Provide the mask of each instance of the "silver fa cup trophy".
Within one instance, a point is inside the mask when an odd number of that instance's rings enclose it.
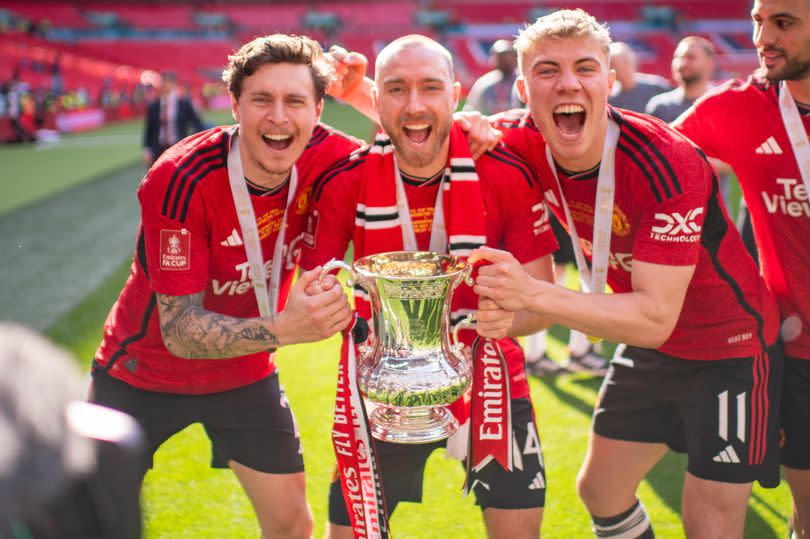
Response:
[[[446,438],[458,428],[458,423],[446,406],[460,398],[471,383],[472,363],[461,352],[457,326],[451,344],[450,337],[450,307],[453,290],[463,282],[472,285],[470,275],[472,267],[459,257],[429,252],[398,251],[378,254],[359,259],[351,266],[341,261],[332,260],[323,267],[321,277],[336,268],[344,269],[352,274],[354,281],[368,292],[373,314],[373,337],[370,345],[361,348],[357,360],[357,382],[369,413],[371,431],[375,438],[393,443],[426,443]]]

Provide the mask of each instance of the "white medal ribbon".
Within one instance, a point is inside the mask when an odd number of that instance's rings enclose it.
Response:
[[[609,118],[597,183],[597,188],[595,204],[592,249],[592,269],[588,268],[575,224],[564,194],[548,144],[546,144],[546,157],[559,191],[571,238],[583,291],[587,293],[604,293],[607,277],[610,247],[615,188],[615,154],[620,132],[618,125]]]
[[[248,262],[250,274],[260,314],[263,317],[276,314],[281,275],[284,260],[282,256],[288,211],[296,191],[298,180],[297,168],[293,165],[289,182],[287,200],[281,224],[274,248],[271,269],[270,290],[268,294],[267,279],[257,224],[243,171],[237,134],[233,134],[227,163],[230,187],[236,209]]]
[[[409,206],[403,181],[394,155],[397,210],[400,218],[403,238],[403,246],[406,251],[419,251],[411,218]],[[447,253],[447,238],[443,208],[443,191],[445,178],[447,171],[445,170],[442,175],[434,208],[429,247],[430,251],[442,254]]]
[[[807,195],[810,197],[810,142],[797,106],[791,95],[787,85],[784,80],[780,82],[780,89],[779,106],[782,120],[788,135],[800,172]]]

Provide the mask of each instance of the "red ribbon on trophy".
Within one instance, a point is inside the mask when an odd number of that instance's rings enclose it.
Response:
[[[344,331],[338,375],[336,399],[332,435],[333,445],[337,459],[340,482],[355,538],[388,539],[389,529],[383,494],[378,462],[364,404],[357,385],[356,364],[356,353],[352,331]]]
[[[494,458],[506,471],[511,471],[513,466],[510,379],[506,361],[498,341],[478,336],[472,345],[473,379],[471,395],[469,440],[466,465],[467,471],[464,490],[466,495],[472,486],[472,473],[479,471]]]

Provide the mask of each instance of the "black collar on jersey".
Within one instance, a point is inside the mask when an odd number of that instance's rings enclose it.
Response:
[[[272,196],[277,194],[283,190],[288,185],[290,178],[289,174],[282,183],[272,188],[268,188],[255,183],[245,177],[246,185],[247,183],[248,193],[252,196]]]
[[[805,116],[810,115],[810,104],[806,104],[796,101],[796,104],[800,115]]]
[[[584,171],[570,171],[565,169],[554,160],[555,167],[558,173],[568,179],[577,181],[597,179],[601,161],[589,169]]]
[[[434,185],[440,182],[445,172],[445,168],[443,168],[429,177],[420,177],[408,175],[400,170],[400,174],[404,183],[412,186],[421,187]]]

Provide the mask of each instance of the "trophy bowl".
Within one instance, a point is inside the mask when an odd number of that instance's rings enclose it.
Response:
[[[471,267],[463,258],[432,252],[397,251],[378,254],[360,258],[351,266],[340,261],[331,261],[323,267],[322,276],[337,267],[349,271],[358,285],[367,291],[372,311],[372,339],[369,345],[361,348],[357,358],[357,383],[367,407],[372,434],[377,439],[397,443],[427,443],[446,438],[458,428],[457,420],[446,407],[463,395],[470,385],[472,369],[470,361],[461,353],[462,344],[450,340],[450,306],[453,290],[464,281],[471,285]]]

